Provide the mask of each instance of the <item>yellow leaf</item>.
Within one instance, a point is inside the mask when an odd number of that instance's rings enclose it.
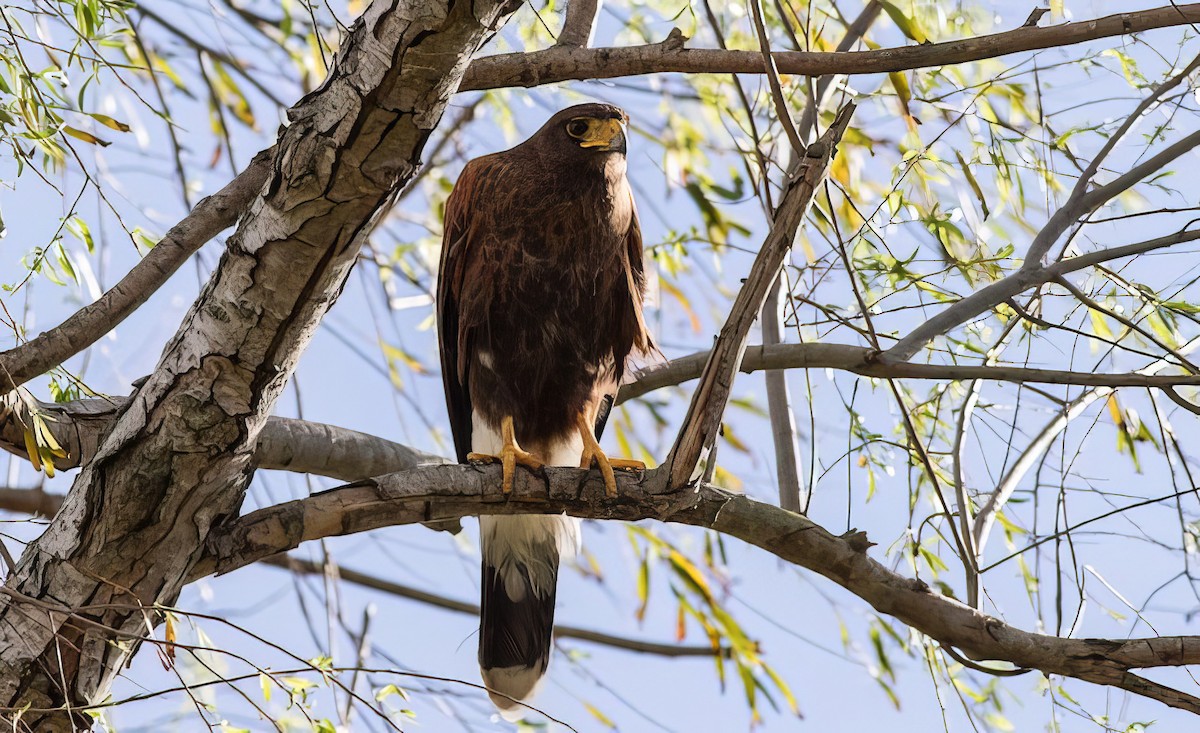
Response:
[[[176,648],[174,643],[177,638],[174,620],[172,614],[168,613],[165,618],[165,627],[164,631],[165,651],[167,657],[173,660],[175,659]]]
[[[676,299],[682,306],[689,319],[692,330],[696,333],[700,333],[702,326],[698,316],[681,290],[666,278],[660,278],[659,281],[660,288]]]
[[[32,430],[24,429],[23,434],[26,451],[30,461],[36,471],[42,471],[42,466],[40,459],[40,453]]]
[[[637,584],[637,592],[639,601],[639,605],[636,611],[635,616],[639,622],[643,621],[646,613],[648,603],[649,583],[649,556],[648,552],[643,558],[640,566]]]
[[[610,729],[616,729],[616,725],[611,719],[598,709],[589,703],[583,702],[584,706],[586,710],[602,724]]]
[[[128,124],[119,121],[109,116],[98,113],[88,113],[86,114],[107,127],[120,132],[130,132],[131,128]]]
[[[1126,425],[1124,413],[1119,404],[1116,394],[1109,395],[1107,402],[1107,407],[1115,425],[1122,431],[1126,431]]]
[[[101,139],[85,131],[69,126],[63,126],[62,130],[65,134],[88,143],[105,147],[112,143]]]

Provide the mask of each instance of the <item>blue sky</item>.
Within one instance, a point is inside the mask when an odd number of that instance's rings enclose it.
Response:
[[[971,730],[956,691],[935,684],[921,657],[905,658],[889,639],[899,710],[870,675],[875,659],[868,633],[875,615],[863,602],[825,580],[729,540],[728,604],[796,694],[804,719],[767,712],[761,730]],[[374,267],[360,267],[307,352],[276,412],[377,434],[431,451],[444,452],[425,422],[446,431],[429,306],[419,304],[420,290],[400,281],[394,294],[412,306],[388,315]],[[750,725],[737,679],[722,693],[711,660],[648,657],[581,642],[563,641],[538,706],[583,731],[604,729],[584,705],[594,705],[628,731],[742,730]],[[372,674],[375,688],[390,682],[412,690],[413,730],[504,730],[489,715],[482,694],[453,680],[477,683],[475,619],[341,583],[332,594],[342,621],[356,631],[370,615],[369,640],[389,657],[374,656],[367,665],[419,672],[445,681]],[[1190,612],[1200,604],[1186,583],[1176,582],[1157,594],[1141,623],[1122,600],[1138,605],[1178,571],[1179,557],[1155,542],[1179,545],[1176,506],[1168,501],[1137,513],[1135,527],[1122,516],[1076,535],[1086,602],[1069,582],[1064,585],[1066,617],[1080,616],[1078,635],[1119,637],[1152,633],[1197,633]],[[811,388],[814,408],[800,407],[797,416],[811,448],[810,416],[815,427],[818,481],[810,516],[834,532],[858,526],[879,544],[873,555],[910,574],[904,558],[884,553],[910,530],[909,479],[901,454],[890,459],[896,475],[880,474],[872,501],[866,502],[865,471],[839,456],[847,447],[845,404],[853,396],[868,422],[878,428],[896,419],[886,387],[816,371],[789,375],[798,404]],[[324,611],[327,588],[320,577],[294,578],[279,569],[255,566],[187,588],[179,608],[225,618],[245,632],[213,620],[196,622],[210,640],[263,666],[284,669],[289,660],[251,635],[285,647],[303,659],[331,653],[338,664],[354,661],[354,643]],[[570,568],[560,573],[559,622],[665,643],[675,637],[676,609],[664,567],[653,568],[648,615],[638,624],[634,591],[639,561],[622,525],[589,523],[584,540],[604,571],[604,585]],[[472,521],[464,539],[416,527],[395,528],[306,546],[298,554],[319,560],[326,551],[343,566],[466,601],[478,598],[478,560]],[[1169,465],[1144,445],[1142,474],[1116,449],[1100,403],[1094,417],[1066,432],[1056,455],[1042,467],[1044,487],[1057,475],[1074,521],[1174,489]],[[126,395],[130,381],[148,373],[220,254],[213,242],[143,309],[71,366],[97,391]],[[115,98],[105,104],[136,127],[95,158],[109,172],[107,190],[129,221],[159,234],[184,212],[177,188],[163,177],[163,129],[150,114]],[[659,97],[605,83],[576,83],[561,89],[518,90],[508,97],[518,134],[505,139],[489,114],[473,125],[462,141],[468,157],[507,147],[535,130],[552,111],[588,97],[623,104],[646,131],[656,131],[666,103]],[[652,319],[668,357],[707,348],[727,302],[716,289],[734,287],[749,267],[750,256],[734,251],[720,261],[703,254],[686,286],[704,326],[695,332],[682,308],[664,296]],[[15,280],[20,256],[42,240],[63,212],[63,201],[25,176],[14,190],[0,189],[8,236],[0,243],[4,283]],[[679,191],[665,187],[660,152],[635,136],[629,158],[648,244],[694,214]],[[980,488],[1052,410],[1028,393],[1004,387],[986,391],[985,398],[1010,407],[1028,399],[1034,405],[1010,435],[1000,423],[984,417],[971,448],[973,480]],[[1131,110],[1135,95],[1107,72],[1086,79],[1046,74],[1055,108],[1113,97],[1055,119],[1078,123]],[[751,412],[733,411],[730,423],[751,451],[724,450],[723,459],[751,494],[769,501],[775,492],[767,425]],[[1189,719],[1160,705],[1071,681],[1064,688],[1088,712],[1128,722],[1158,719],[1160,730],[1181,730]],[[1029,594],[1015,564],[1009,562],[986,576],[991,597],[1009,622],[1031,631],[1047,618],[1056,593]],[[203,105],[174,99],[198,193],[210,193],[229,179],[228,164],[205,167],[213,146]],[[88,291],[35,280],[22,297],[5,300],[33,333],[52,325],[90,297]],[[198,730],[193,703],[179,694],[123,707],[111,717],[120,730]],[[1051,698],[1033,675],[1007,682],[1003,713],[1019,731],[1042,730],[1051,713]],[[1126,356],[1097,367],[1101,355],[1082,343],[1056,341],[1025,354],[1031,365],[1057,364],[1079,369],[1136,369],[1148,360]],[[96,214],[92,230],[108,244],[90,264],[102,289],[130,267],[138,255],[111,222]],[[303,495],[333,482],[261,471],[247,498],[247,509]],[[117,699],[179,682],[146,647],[112,692]],[[428,374],[405,373],[402,392],[380,371],[377,323],[384,337],[431,367]],[[1136,221],[1088,232],[1099,245],[1119,244],[1172,231],[1184,221],[1156,221],[1153,233]],[[857,118],[864,131],[883,137],[902,135],[903,124],[886,103],[868,98]],[[1164,272],[1188,272],[1195,256],[1146,257],[1125,274],[1149,282]],[[1038,505],[1022,492],[1012,510],[1028,521],[1053,522],[1056,493],[1045,487]],[[232,725],[262,730],[251,709],[226,689],[215,698]],[[234,140],[239,164],[269,142],[275,123],[262,119],[258,136],[242,130]],[[735,243],[753,249],[764,234],[762,216],[752,200],[734,209],[752,231]],[[1066,2],[1077,19],[1153,3]],[[1018,26],[1029,10],[1026,4],[999,3],[996,29]],[[1057,714],[1063,731],[1099,729],[1066,704]],[[704,534],[688,528],[661,528],[684,548],[699,552]],[[1053,544],[1029,556],[1051,585],[1057,550]],[[763,402],[762,376],[740,377],[737,396]],[[206,5],[183,12],[201,34],[215,33]],[[418,238],[423,224],[400,221],[375,238],[383,246],[391,233]],[[39,480],[28,467],[10,461],[8,484],[22,486]],[[930,254],[901,226],[894,234],[898,249]],[[228,675],[246,669],[242,662],[220,656],[206,661]],[[1177,413],[1172,422],[1187,446],[1195,421]],[[1129,46],[1148,70],[1158,70],[1152,47]],[[686,386],[664,413],[677,423],[686,404]],[[606,15],[597,40],[610,43],[617,32],[615,17]],[[3,530],[21,539],[36,535],[36,527],[20,522]],[[414,195],[400,212],[420,217],[426,196]],[[662,454],[676,425],[659,435],[643,433]],[[1181,201],[1196,203],[1196,185],[1177,182]],[[78,190],[79,175],[68,170],[56,180],[65,189]],[[852,80],[853,88],[869,94],[881,80],[869,77]],[[896,28],[882,25],[877,40],[903,44]],[[1147,38],[1173,47],[1178,31],[1161,31]],[[881,152],[871,165],[896,166],[895,152]],[[1047,305],[1047,320],[1068,314],[1056,299]],[[322,695],[314,712],[332,717],[332,700]],[[1153,411],[1142,395],[1129,401],[1144,417]],[[262,697],[256,677],[241,687],[258,702]],[[987,556],[993,562],[1007,553],[999,536]],[[1012,230],[1009,240],[1022,252],[1029,235]],[[71,475],[47,482],[49,490],[66,491]],[[1030,200],[1053,201],[1030,180]],[[12,162],[2,160],[0,180],[13,181]],[[900,623],[891,625],[904,642],[918,643]],[[703,634],[693,623],[686,642],[703,644]],[[276,689],[268,708],[282,711],[284,696]],[[945,581],[961,588],[961,574],[951,567]],[[1135,146],[1117,160],[1128,165],[1141,150]],[[647,412],[632,407],[631,418],[644,426]],[[924,127],[939,131],[945,124],[930,115]],[[82,210],[92,216],[99,205],[89,196]],[[1181,674],[1149,675],[1183,685]],[[913,322],[895,316],[892,327],[903,330]],[[44,397],[44,379],[29,387]],[[814,471],[806,451],[805,479]],[[197,639],[185,623],[183,639]],[[532,22],[526,9],[515,22]],[[184,675],[204,675],[193,664]]]

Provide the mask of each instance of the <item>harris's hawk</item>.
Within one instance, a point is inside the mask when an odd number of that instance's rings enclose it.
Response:
[[[510,149],[468,162],[447,201],[437,301],[441,365],[453,436],[459,462],[490,456],[502,461],[504,491],[511,491],[516,464],[537,470],[544,464],[600,468],[610,495],[616,494],[613,466],[641,463],[606,458],[597,442],[631,352],[648,353],[653,347],[642,316],[644,282],[642,238],[626,170],[626,114],[615,106],[592,103],[561,110],[526,141]],[[479,661],[484,681],[501,712],[519,716],[518,700],[530,698],[548,666],[559,559],[578,549],[579,521],[568,516],[481,516],[482,592]]]

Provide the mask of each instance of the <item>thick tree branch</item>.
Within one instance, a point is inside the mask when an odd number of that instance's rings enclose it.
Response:
[[[91,724],[76,709],[103,695],[138,644],[116,645],[107,629],[131,633],[146,626],[145,608],[174,602],[210,531],[237,514],[251,475],[258,438],[304,347],[340,293],[365,238],[403,184],[415,174],[425,144],[458,85],[471,56],[519,4],[509,0],[462,3],[375,0],[348,31],[325,83],[287,112],[292,123],[281,131],[268,180],[244,215],[215,273],[166,347],[155,371],[120,412],[43,535],[29,545],[5,587],[15,595],[0,596],[0,707],[57,709],[61,712],[21,718],[24,726],[52,733]],[[32,618],[12,597],[52,598],[65,607],[94,606],[94,626],[80,626],[65,618]]]
[[[975,660],[1002,660],[1018,666],[1128,689],[1129,669],[1200,664],[1200,636],[1174,636],[1121,640],[1063,638],[1023,631],[932,590],[923,582],[899,575],[866,554],[870,545],[860,533],[839,538],[802,516],[706,485],[670,493],[664,469],[648,472],[638,478],[623,473],[618,477],[619,496],[608,500],[599,474],[571,468],[547,468],[541,476],[519,470],[512,495],[505,497],[500,488],[500,467],[447,465],[420,469],[356,483],[248,514],[209,538],[209,555],[193,569],[193,579],[214,572],[224,573],[295,547],[306,541],[384,527],[482,514],[566,513],[585,518],[632,520],[653,519],[709,528],[743,540],[793,564],[817,572],[862,598],[880,612],[889,614],[943,644],[959,649]],[[1200,700],[1178,691],[1133,685],[1133,691],[1176,707],[1200,713]]]
[[[289,418],[271,416],[263,427],[254,455],[254,463],[257,468],[307,473],[347,481],[416,467],[433,463],[445,463],[448,459],[365,433],[330,425]],[[93,398],[62,403],[32,402],[46,419],[46,425],[67,455],[54,460],[55,470],[69,470],[89,463],[96,454],[100,442],[129,398]],[[23,434],[24,426],[30,424],[29,403],[18,399],[14,392],[0,397],[0,448],[27,459]]]
[[[619,636],[565,624],[555,624],[554,635],[558,638],[575,639],[625,650],[669,657],[708,657],[728,653],[728,649],[715,649],[709,645],[685,645],[654,642]],[[339,579],[358,585],[447,610],[478,617],[481,609],[476,605],[450,598],[344,567],[338,567]],[[44,492],[41,488],[20,489],[0,487],[0,510],[33,515],[52,516],[61,506],[63,495]],[[289,555],[278,555],[263,559],[260,563],[307,574],[322,574],[326,569],[319,563]],[[405,470],[413,466],[394,469]]]
[[[39,486],[30,488],[20,488],[0,487],[0,510],[30,515],[51,516],[57,511],[61,504],[63,498],[61,494],[47,493]]]
[[[747,347],[740,369],[744,372],[792,369],[835,369],[875,378],[950,380],[960,381],[976,379],[1017,383],[1059,384],[1101,388],[1200,386],[1200,375],[1159,375],[1160,368],[1129,373],[1104,374],[1001,365],[930,364],[880,361],[870,348],[841,344],[805,343]],[[286,470],[348,480],[442,462],[448,459],[368,434],[329,425],[273,416],[266,420],[253,460],[258,468]],[[128,397],[105,399],[99,398],[60,403],[36,402],[57,442],[65,448],[68,456],[54,460],[55,469],[68,470],[90,462],[102,437]],[[619,392],[618,403],[699,378],[711,352],[704,351],[641,370]],[[24,425],[29,423],[26,404],[11,393],[0,398],[0,448],[25,458]]]
[[[779,73],[818,77],[827,74],[869,74],[972,62],[1027,51],[1072,45],[1099,39],[1200,22],[1200,4],[1168,6],[1045,27],[1023,27],[1000,33],[939,43],[854,52],[777,52],[772,55]],[[668,72],[761,74],[764,70],[762,56],[758,51],[729,51],[714,49],[684,49],[675,35],[662,43],[631,47],[584,49],[561,46],[534,52],[495,55],[474,60],[459,91],[512,87],[529,87],[571,80],[600,79]]]

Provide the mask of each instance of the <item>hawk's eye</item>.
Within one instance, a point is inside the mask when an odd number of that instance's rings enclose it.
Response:
[[[582,138],[588,130],[589,126],[585,120],[581,119],[576,119],[569,122],[566,127],[567,132],[571,137],[578,138]]]

